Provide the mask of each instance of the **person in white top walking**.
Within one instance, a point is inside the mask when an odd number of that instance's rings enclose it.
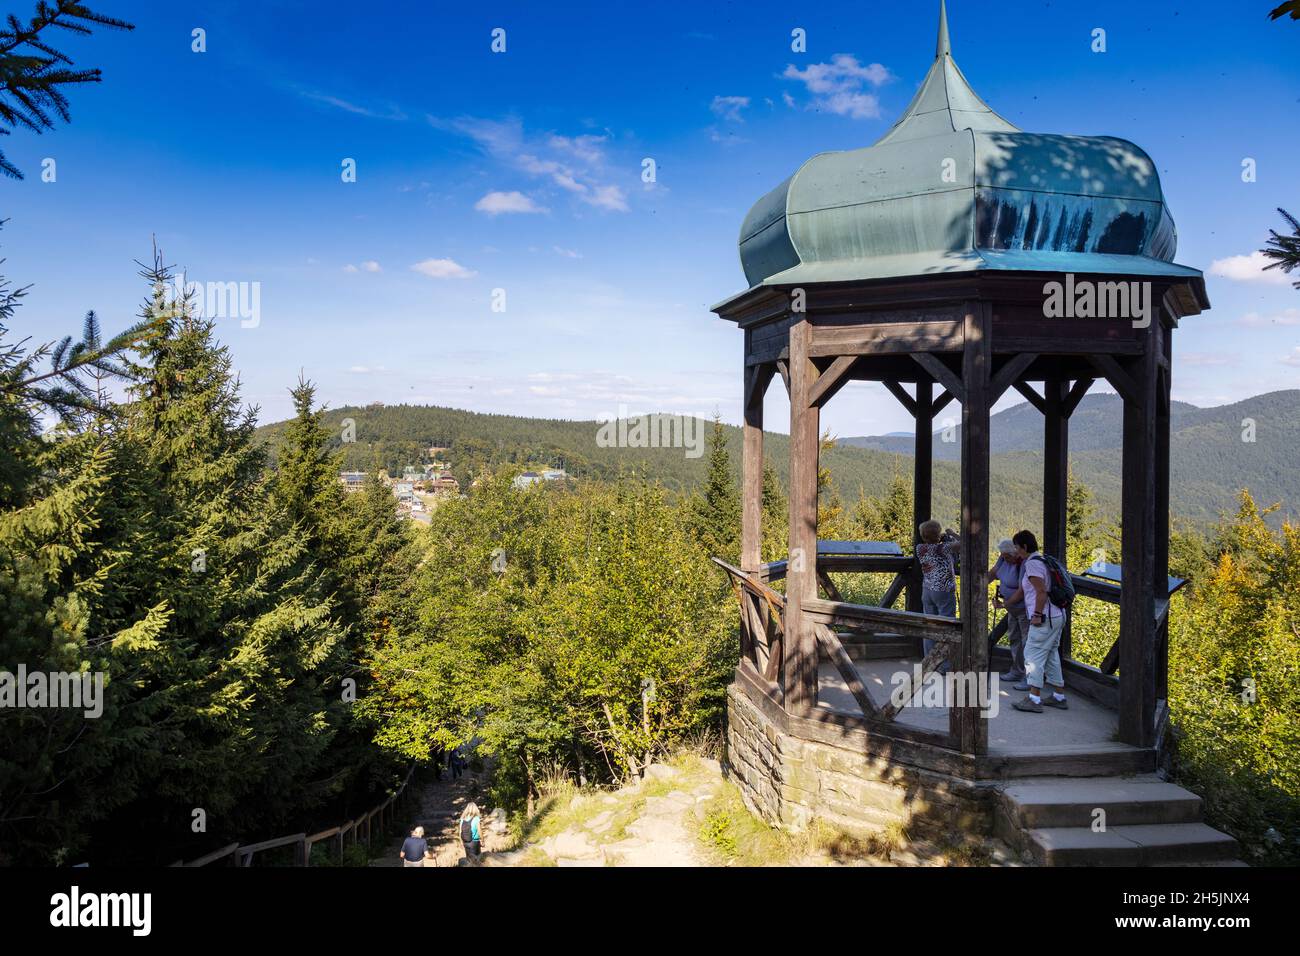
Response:
[[[1015,685],[1017,690],[1027,690],[1027,697],[1012,704],[1016,710],[1042,714],[1044,706],[1068,710],[1059,652],[1059,644],[1066,618],[1065,609],[1052,603],[1048,594],[1051,581],[1046,561],[1039,552],[1036,538],[1031,531],[1022,530],[1011,538],[1021,559],[1021,586],[1005,603],[1012,604],[1023,598],[1029,624],[1024,653],[1025,683]],[[1052,692],[1045,695],[1044,688],[1050,688]]]

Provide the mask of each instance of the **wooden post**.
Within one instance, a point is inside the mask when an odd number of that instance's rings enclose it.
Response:
[[[1065,564],[1067,541],[1068,463],[1068,414],[1065,404],[1069,391],[1069,381],[1053,375],[1044,382],[1044,399],[1043,552],[1052,555]],[[1061,637],[1059,652],[1063,660],[1072,656],[1072,642],[1068,618]]]
[[[810,357],[812,329],[808,318],[803,318],[791,326],[789,336],[790,398],[791,407],[789,490],[789,554],[783,671],[783,688],[787,713],[805,714],[815,706],[818,698],[818,655],[816,637],[811,622],[802,618],[803,602],[817,597],[816,560],[817,536],[817,481],[819,462],[819,409],[811,404],[811,389],[819,373]]]
[[[1157,599],[1168,601],[1169,548],[1170,520],[1169,506],[1170,490],[1170,463],[1172,335],[1162,327],[1163,363],[1159,371],[1157,395],[1155,466],[1155,521],[1154,594]],[[1155,695],[1157,700],[1168,699],[1168,627],[1169,617],[1167,613],[1156,633],[1155,678]],[[1160,322],[1158,315],[1153,321]]]
[[[964,322],[962,376],[965,395],[962,411],[961,485],[962,499],[960,616],[962,624],[962,639],[955,671],[978,674],[981,681],[988,681],[988,599],[985,575],[989,554],[990,380],[992,359],[992,308],[988,302],[968,302]],[[950,706],[950,730],[961,752],[971,754],[987,754],[987,725],[977,701],[967,701],[965,707]]]
[[[1067,502],[1068,496],[1068,417],[1063,405],[1069,389],[1069,381],[1054,376],[1044,383],[1046,412],[1044,418],[1043,552],[1053,556],[1064,562],[1066,554]]]
[[[916,544],[919,540],[918,526],[923,521],[931,519],[933,470],[933,382],[921,374],[918,378],[916,389],[912,538],[914,555]],[[919,563],[915,563],[911,572],[907,595],[906,610],[916,612],[922,611],[921,590],[922,586]]]
[[[773,374],[770,368],[753,367],[745,370],[744,418],[742,459],[743,463],[742,529],[741,568],[749,572],[755,572],[761,564],[763,468],[763,426],[764,412],[763,403],[767,385]],[[751,333],[746,332],[747,341]]]
[[[743,571],[756,572],[761,564],[763,473],[763,400],[774,371],[770,365],[744,368],[744,414],[742,460],[742,537],[740,563]],[[742,589],[739,596],[742,605],[740,618],[742,659],[749,657],[762,672],[766,663],[760,651],[765,633],[766,615],[754,597]],[[751,333],[746,331],[746,360],[749,354]]]
[[[1154,598],[1156,511],[1156,433],[1157,381],[1161,351],[1161,318],[1156,316],[1144,337],[1144,355],[1125,366],[1137,393],[1124,403],[1121,524],[1122,552],[1121,616],[1119,642],[1119,740],[1137,747],[1150,747],[1154,741],[1155,679],[1155,621]]]

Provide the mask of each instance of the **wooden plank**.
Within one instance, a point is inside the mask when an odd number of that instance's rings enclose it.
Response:
[[[864,714],[869,717],[877,715],[877,707],[863,683],[855,665],[845,649],[838,635],[825,625],[817,622],[813,627],[821,647],[845,681],[848,688]]]
[[[1045,410],[1044,417],[1043,521],[1043,552],[1053,556],[1064,563],[1066,552],[1067,503],[1068,495],[1068,417],[1063,409],[1068,392],[1068,382],[1058,377],[1051,377],[1044,384]]]
[[[913,509],[911,535],[913,542],[913,554],[919,539],[919,525],[932,517],[933,462],[934,383],[930,378],[925,377],[916,384],[913,476]],[[909,586],[906,605],[907,611],[919,613],[922,609],[922,581],[919,563],[914,561],[909,569]]]
[[[720,558],[712,557],[712,562],[725,570],[742,586],[768,601],[776,608],[781,609],[785,607],[785,597],[765,584],[752,574],[734,566]]]
[[[1023,396],[1041,413],[1046,414],[1046,405],[1044,400],[1033,387],[1026,382],[1021,381],[1013,383],[1013,387]]]
[[[785,386],[785,388],[788,396],[791,391],[791,382],[789,370],[789,364],[787,360],[783,359],[775,363],[778,372]]]
[[[966,390],[961,378],[939,359],[935,356],[924,352],[911,352],[912,358],[936,381],[941,384],[960,402],[966,404]]]
[[[892,608],[894,604],[910,580],[910,573],[907,571],[900,571],[895,577],[882,597],[880,606],[883,608]],[[908,610],[912,610],[909,606]]]
[[[966,311],[962,377],[965,390],[962,412],[961,490],[962,520],[960,551],[962,572],[959,599],[961,626],[960,651],[952,665],[958,672],[987,676],[988,590],[985,575],[989,551],[990,428],[992,348],[992,308],[989,302],[970,302]],[[978,755],[988,753],[987,723],[976,700],[950,707],[950,733],[963,753]]]
[[[809,348],[809,355],[816,358],[845,355],[865,355],[904,354],[918,351],[953,352],[960,350],[960,322],[951,321],[836,324],[825,316],[819,316]]]
[[[918,402],[910,395],[906,391],[899,382],[892,380],[882,380],[882,383],[886,388],[905,408],[914,418],[918,412]]]
[[[810,619],[824,624],[919,637],[954,644],[960,643],[961,623],[958,619],[873,606],[831,601],[815,598],[803,601],[803,607]]]
[[[1126,395],[1123,422],[1121,511],[1122,571],[1118,664],[1120,675],[1119,739],[1138,748],[1150,746],[1154,736],[1155,688],[1155,618],[1154,597],[1155,549],[1155,512],[1156,393],[1160,322],[1154,322],[1148,330],[1147,350],[1131,371],[1123,371],[1135,393],[1130,401]]]
[[[902,708],[913,699],[922,688],[929,677],[949,656],[949,647],[942,643],[936,643],[922,660],[921,667],[921,679],[919,684],[914,686],[909,674],[908,685],[909,693],[904,697],[902,693],[891,692],[890,698],[878,713],[882,720],[893,721]]]
[[[819,558],[831,556],[894,557],[904,557],[903,549],[894,541],[819,539],[817,543],[817,551]]]
[[[236,842],[198,858],[195,860],[182,865],[186,867],[202,867],[225,857],[234,855],[237,856],[240,845]]]
[[[893,573],[910,568],[915,560],[910,556],[889,557],[885,556],[827,556],[818,554],[818,567],[829,571],[855,573]]]
[[[818,472],[820,447],[819,410],[810,400],[818,372],[809,352],[812,336],[812,325],[806,319],[790,327],[791,426],[788,500],[789,506],[789,566],[787,572],[787,610],[785,616],[783,693],[787,709],[795,713],[806,713],[816,706],[818,691],[816,637],[810,622],[804,619],[802,608],[807,601],[816,599]]]
[[[1170,494],[1170,456],[1171,406],[1170,381],[1171,369],[1165,364],[1158,372],[1155,425],[1156,445],[1154,453],[1154,559],[1153,584],[1157,610],[1157,620],[1155,638],[1155,695],[1158,701],[1168,699],[1168,618],[1170,587],[1169,580]],[[1170,334],[1163,330],[1161,336],[1164,340],[1163,358],[1171,362]]]
[[[1071,578],[1077,594],[1112,604],[1119,604],[1121,590],[1119,586],[1108,582],[1094,580],[1082,575],[1071,574]]]
[[[1095,355],[1120,356],[1133,356],[1141,353],[1141,344],[1131,340],[1044,334],[1021,335],[1008,335],[999,333],[996,350],[1000,353],[1014,353],[1026,351],[1038,351],[1043,354],[1085,357],[1089,358]]]
[[[1067,417],[1071,416],[1096,380],[1092,378],[1080,378],[1074,383],[1064,404],[1064,410]]]
[[[946,390],[933,402],[931,411],[932,417],[936,415],[950,403],[954,400],[954,395]]]
[[[818,583],[826,594],[827,598],[833,601],[842,601],[843,597],[840,591],[823,568],[819,565],[817,572]]]
[[[753,572],[761,562],[763,471],[763,408],[766,391],[775,373],[774,365],[763,365],[746,372],[746,386],[744,398],[744,418],[742,443],[742,534],[740,562],[743,569]],[[742,656],[753,652],[742,620]],[[746,332],[747,340],[751,333]]]
[[[810,406],[821,407],[843,387],[850,380],[849,375],[857,360],[857,356],[838,356],[830,366],[817,377],[810,390],[808,401]]]
[[[1062,668],[1070,691],[1081,695],[1112,710],[1117,710],[1119,697],[1119,682],[1117,678],[1089,665],[1072,659],[1062,661]]]

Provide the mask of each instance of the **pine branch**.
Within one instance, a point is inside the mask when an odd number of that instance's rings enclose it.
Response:
[[[72,59],[44,40],[44,30],[60,30],[79,35],[91,35],[93,26],[114,30],[133,30],[133,24],[96,12],[77,0],[39,0],[35,14],[25,27],[13,14],[8,16],[6,29],[0,30],[0,127],[0,135],[9,135],[12,129],[20,128],[39,133],[54,127],[56,117],[64,122],[70,121],[69,103],[60,87],[101,81],[101,71],[97,69],[72,69]],[[23,179],[22,173],[0,151],[0,171],[12,178]]]
[[[1280,207],[1278,211],[1292,228],[1292,235],[1285,235],[1270,229],[1270,238],[1265,249],[1259,250],[1264,256],[1275,261],[1264,267],[1265,271],[1272,269],[1279,269],[1288,275],[1300,265],[1300,220]],[[1293,283],[1294,287],[1300,290],[1300,281]]]
[[[1300,0],[1288,0],[1271,11],[1269,15],[1270,19],[1275,20],[1279,19],[1289,14],[1291,20],[1300,20]]]

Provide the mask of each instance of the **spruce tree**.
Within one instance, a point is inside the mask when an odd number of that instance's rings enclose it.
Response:
[[[138,378],[114,440],[127,467],[111,487],[113,521],[106,526],[105,547],[119,554],[112,593],[100,610],[109,628],[133,608],[164,606],[171,617],[154,646],[121,648],[116,665],[131,676],[131,709],[151,746],[120,761],[114,770],[136,787],[137,799],[99,830],[104,839],[142,817],[150,818],[161,839],[197,849],[210,846],[216,833],[235,837],[285,819],[334,791],[340,778],[321,773],[326,752],[346,714],[332,654],[344,637],[333,599],[295,522],[275,503],[265,475],[265,458],[252,436],[256,411],[241,406],[228,352],[216,342],[212,323],[194,316],[190,303],[167,296],[170,274],[157,257],[142,273],[152,286],[144,318],[163,322],[162,332],[143,346],[133,368]],[[209,833],[193,840],[188,823],[194,807],[207,813]]]
[[[738,491],[733,477],[724,428],[719,417],[715,417],[708,441],[709,451],[707,469],[704,485],[696,500],[695,511],[695,524],[696,532],[710,554],[733,561],[738,557],[740,516],[741,509]]]

